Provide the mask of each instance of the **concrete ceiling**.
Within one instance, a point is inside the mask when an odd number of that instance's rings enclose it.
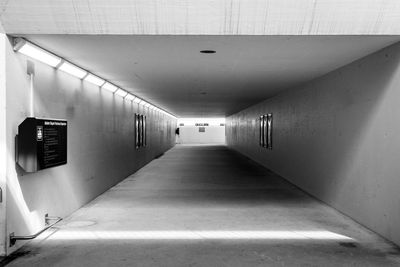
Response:
[[[196,36],[121,36],[47,35],[24,35],[27,39],[107,79],[141,97],[181,117],[197,117],[226,116],[274,95],[285,89],[313,79],[400,40],[400,37],[357,36]],[[198,52],[204,49],[216,49],[216,54],[202,54]]]
[[[26,0],[0,0],[0,20],[3,24],[5,31],[10,34],[128,34],[183,35],[345,35],[400,34],[400,0],[239,0],[151,0],[42,0],[38,1]]]
[[[396,0],[239,0],[151,0],[39,0],[0,0],[0,23],[3,27],[2,31],[12,35],[23,36],[81,66],[131,91],[135,94],[180,116],[222,116],[229,115],[275,94],[284,89],[310,80],[397,41],[399,37],[387,36],[400,34],[400,1]],[[215,49],[218,53],[209,55],[199,54],[201,49]]]

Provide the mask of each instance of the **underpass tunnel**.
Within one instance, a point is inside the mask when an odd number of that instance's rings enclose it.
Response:
[[[305,1],[301,7],[296,1],[266,3],[241,1],[169,3],[69,1],[32,3],[25,0],[0,2],[0,266],[358,266],[400,266],[400,165],[400,121],[398,100],[400,96],[400,30],[398,20],[400,8],[395,1],[338,4],[333,1]]]

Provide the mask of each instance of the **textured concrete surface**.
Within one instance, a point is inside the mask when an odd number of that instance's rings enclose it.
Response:
[[[79,1],[69,0],[58,1],[46,0],[37,1],[23,0],[1,0],[0,5],[0,21],[7,33],[56,34],[133,34],[182,35],[326,35],[400,34],[400,26],[398,22],[400,7],[398,0],[389,0],[381,1],[377,0],[349,1],[325,0],[295,0],[275,1],[253,0],[198,1],[194,0],[178,1],[168,1],[156,0],[150,1],[128,0],[83,0]]]
[[[305,84],[294,88],[242,111],[226,119],[226,142],[228,146],[247,156],[287,179],[309,193],[400,246],[400,175],[400,137],[400,108],[398,100],[400,96],[400,42],[388,47]],[[273,150],[268,150],[259,146],[259,124],[257,120],[261,114],[273,113],[273,128],[272,132]]]
[[[169,151],[67,218],[54,229],[46,232],[38,239],[27,244],[12,258],[7,259],[9,266],[400,266],[398,249],[368,230],[329,207],[308,196],[273,173],[241,155],[222,146],[178,146]]]

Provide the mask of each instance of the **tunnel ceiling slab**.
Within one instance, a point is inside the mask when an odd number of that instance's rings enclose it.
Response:
[[[156,104],[181,117],[221,117],[231,114],[274,95],[286,89],[313,79],[400,40],[398,36],[249,36],[133,36],[53,35],[23,35],[28,39],[41,46],[128,90],[152,103]],[[206,49],[216,50],[216,54],[203,54],[199,52]]]
[[[125,34],[146,35],[150,34],[159,35],[359,35],[400,34],[400,1],[396,0],[381,1],[375,0],[342,1],[332,0],[288,0],[284,1],[246,0],[231,0],[225,1],[207,0],[203,1],[193,0],[184,1],[176,0],[167,1],[161,0],[148,1],[140,0],[83,0],[79,1],[69,0],[56,1],[52,0],[33,1],[29,0],[2,0],[0,4],[0,18],[3,23],[5,31],[10,34]]]

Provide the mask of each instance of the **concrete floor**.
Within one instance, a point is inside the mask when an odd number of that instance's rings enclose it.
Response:
[[[398,249],[375,234],[334,210],[305,194],[275,174],[223,146],[177,146],[67,218],[54,229],[50,230],[18,251],[15,258],[8,258],[8,266],[400,266],[400,254]]]

